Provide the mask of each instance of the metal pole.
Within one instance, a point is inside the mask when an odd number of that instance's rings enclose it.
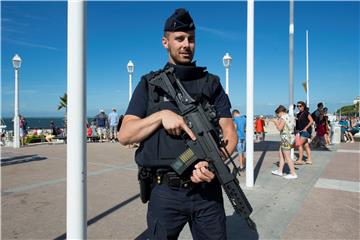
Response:
[[[132,73],[129,73],[129,102],[130,102],[132,95]]]
[[[229,97],[229,67],[224,68],[226,69],[226,93]]]
[[[309,63],[308,46],[308,30],[306,30],[306,81],[307,103],[307,107],[310,108],[309,95]]]
[[[289,114],[290,116],[294,116],[294,104],[293,89],[294,91],[293,82],[293,78],[294,74],[293,72],[293,68],[294,62],[293,64],[294,46],[294,1],[290,0],[290,15],[289,36]],[[295,157],[294,148],[291,148],[290,155],[292,160],[295,160]]]
[[[19,90],[18,71],[20,70],[16,69],[15,70],[15,94],[14,113],[14,133],[13,144],[13,148],[20,148],[20,139],[19,132],[20,134],[19,123]]]
[[[246,143],[247,147],[246,154],[246,187],[254,187],[254,165],[253,161],[254,149],[254,139],[253,108],[253,96],[254,66],[254,0],[248,0],[247,3],[247,70],[246,74],[247,78],[247,104],[246,113],[247,117],[246,124]]]
[[[86,34],[85,30],[86,22],[86,4],[84,0],[68,0],[68,37],[67,66],[68,72],[67,76],[68,92],[68,113],[67,158],[67,239],[87,239],[87,188],[86,132],[85,128],[86,116],[86,44]]]
[[[294,1],[292,0],[290,0],[290,16],[289,35],[289,113],[291,110],[293,114],[293,100],[294,102],[293,92],[294,88],[293,87],[293,75],[294,77],[293,69],[294,61],[293,63],[294,47]]]

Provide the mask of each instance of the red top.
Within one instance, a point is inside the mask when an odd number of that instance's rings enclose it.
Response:
[[[317,126],[316,132],[317,130],[317,136],[322,137],[325,135],[326,131],[325,127],[322,123],[321,125]]]
[[[265,122],[263,119],[258,118],[257,120],[256,118],[255,124],[256,132],[264,132],[264,128]]]

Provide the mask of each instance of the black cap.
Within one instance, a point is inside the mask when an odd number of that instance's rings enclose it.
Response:
[[[192,18],[187,10],[183,8],[178,8],[180,9],[176,9],[174,13],[166,20],[164,27],[164,31],[174,32],[179,31],[183,31],[185,32],[195,30],[195,25]]]

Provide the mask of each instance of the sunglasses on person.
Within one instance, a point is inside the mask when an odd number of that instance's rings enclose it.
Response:
[[[303,107],[303,105],[297,105],[297,107]]]

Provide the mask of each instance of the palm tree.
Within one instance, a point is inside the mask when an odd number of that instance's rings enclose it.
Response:
[[[66,112],[67,110],[67,93],[64,93],[63,97],[59,97],[60,99],[60,103],[58,107],[58,110],[62,110],[60,109],[65,108]]]
[[[63,93],[65,94],[61,97],[58,98],[60,98],[60,102],[58,106],[58,110],[61,110],[63,108],[65,109],[64,120],[64,134],[66,137],[67,130],[66,132],[67,128],[67,93]]]

